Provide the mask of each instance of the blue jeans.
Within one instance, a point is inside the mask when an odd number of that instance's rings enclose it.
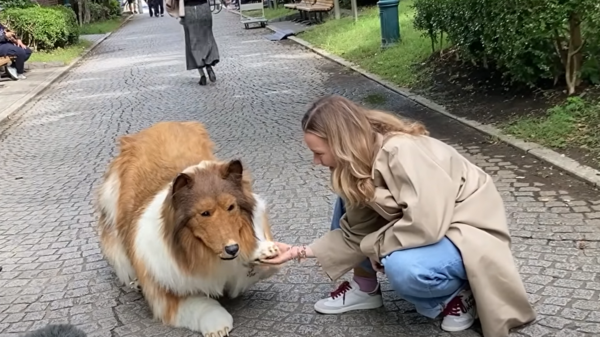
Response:
[[[442,311],[444,306],[463,289],[467,286],[467,277],[460,252],[448,238],[444,237],[441,241],[431,245],[415,248],[396,251],[380,259],[385,269],[385,273],[392,287],[400,297],[415,305],[417,312],[429,318],[436,318]],[[335,205],[331,226],[331,230],[340,228],[340,219],[346,211],[342,199],[338,198]],[[376,274],[367,258],[358,266],[367,271]]]
[[[31,56],[32,52],[30,48],[26,48],[24,49],[9,42],[4,43],[0,43],[0,56],[12,56],[16,58],[13,62],[13,66],[17,69],[17,74],[24,74],[24,67],[25,63],[29,58]]]

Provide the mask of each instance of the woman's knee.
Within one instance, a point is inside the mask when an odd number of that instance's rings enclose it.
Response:
[[[423,277],[424,268],[420,267],[415,261],[411,260],[399,252],[394,252],[381,260],[385,270],[385,274],[389,281],[393,289],[401,295],[412,295],[424,286],[422,281]]]
[[[443,296],[454,291],[467,281],[466,274],[460,253],[449,240],[448,241],[429,246],[397,251],[382,259],[386,275],[395,291],[402,295],[418,297],[434,297]]]

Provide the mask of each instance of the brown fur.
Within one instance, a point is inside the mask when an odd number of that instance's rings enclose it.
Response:
[[[211,262],[219,261],[206,257],[212,254],[216,256],[220,255],[226,244],[239,244],[241,248],[240,254],[247,261],[255,248],[255,240],[252,225],[252,215],[254,208],[254,201],[248,186],[243,191],[242,170],[241,162],[233,161],[229,164],[209,165],[206,169],[183,173],[177,176],[169,197],[173,202],[164,204],[163,215],[166,224],[165,237],[180,264],[180,268],[185,269],[192,273],[200,271],[207,273],[212,267]],[[230,242],[233,237],[239,239]],[[198,245],[199,239],[204,244]]]
[[[99,218],[103,251],[108,256],[116,253],[110,251],[118,239],[122,241],[145,296],[156,314],[166,323],[174,323],[178,307],[185,295],[159,286],[145,270],[142,262],[135,256],[134,245],[137,221],[156,195],[171,183],[162,211],[164,227],[163,232],[166,243],[179,268],[189,275],[210,275],[211,271],[220,261],[219,256],[226,245],[237,243],[240,247],[239,258],[248,259],[256,246],[252,225],[252,213],[255,207],[250,178],[239,161],[221,162],[206,165],[205,169],[184,170],[203,161],[214,161],[213,144],[202,124],[195,122],[161,122],[139,132],[120,138],[120,153],[111,163],[105,175],[105,180],[113,174],[117,175],[120,183],[118,199],[118,209],[115,227],[110,227],[108,215],[100,208]],[[264,219],[264,229],[268,239],[272,238],[268,219]]]

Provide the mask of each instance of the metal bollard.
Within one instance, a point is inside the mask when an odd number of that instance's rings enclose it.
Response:
[[[382,41],[382,48],[386,48],[391,46],[397,43],[400,39],[400,35],[398,11],[399,0],[379,0],[377,3],[379,8],[380,22]]]

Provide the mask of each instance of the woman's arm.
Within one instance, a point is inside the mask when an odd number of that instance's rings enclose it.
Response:
[[[379,216],[376,212],[371,209],[366,207],[362,208],[358,208],[349,209],[340,222],[340,229],[333,230],[327,233],[308,246],[294,246],[279,244],[281,249],[281,254],[273,259],[261,261],[265,263],[280,264],[295,259],[316,258],[324,271],[332,280],[336,280],[365,259],[366,257],[360,249],[360,242],[367,234],[373,232],[375,228],[380,228],[386,221]]]

